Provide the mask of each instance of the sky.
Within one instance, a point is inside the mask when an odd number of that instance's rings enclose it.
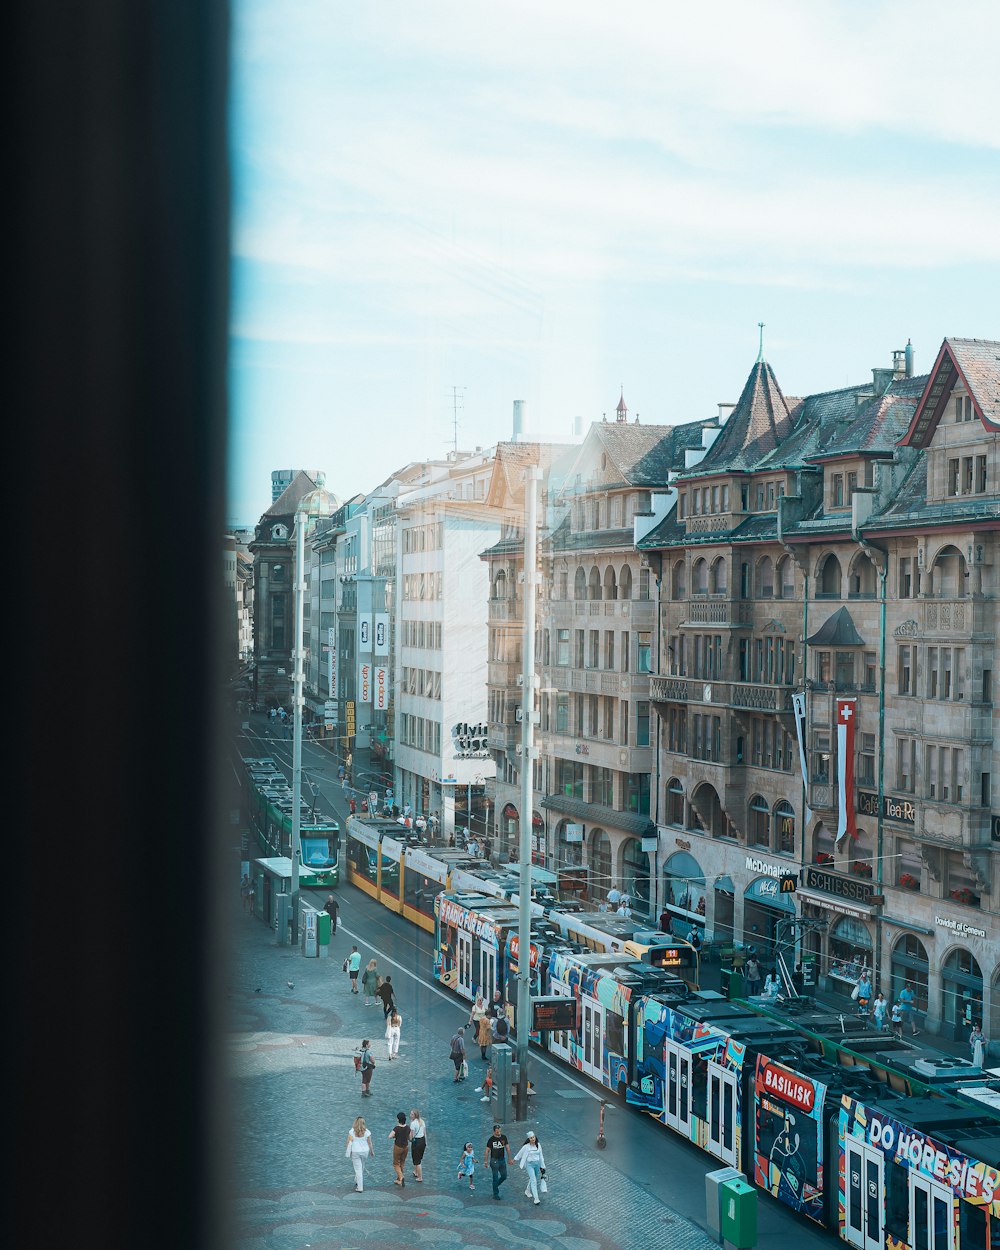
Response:
[[[712,415],[720,402],[735,402],[757,357],[761,321],[765,355],[788,397],[864,381],[912,339],[918,374],[929,370],[945,335],[1000,339],[1000,6],[992,0],[827,2],[595,3],[591,0],[485,3],[426,0],[232,0],[230,145],[233,192],[227,521],[252,526],[270,503],[272,469],[320,469],[339,499],[367,492],[403,465],[511,437],[513,400],[527,401],[527,429],[536,435],[570,442],[574,423],[612,419],[620,394],[640,422],[676,424]]]

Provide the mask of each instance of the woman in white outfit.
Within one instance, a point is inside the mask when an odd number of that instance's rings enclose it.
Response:
[[[535,1206],[540,1203],[539,1192],[539,1183],[545,1169],[544,1157],[535,1132],[529,1131],[524,1144],[515,1156],[514,1160],[522,1170],[526,1170],[528,1179],[525,1195],[532,1197]]]
[[[401,1016],[395,1008],[387,1019],[385,1036],[387,1043],[388,1057],[390,1061],[398,1057],[401,1023]]]
[[[366,1127],[364,1117],[358,1116],[348,1134],[345,1156],[350,1159],[353,1165],[355,1176],[355,1192],[363,1192],[364,1186],[364,1167],[366,1160],[375,1158],[372,1143],[371,1133]]]

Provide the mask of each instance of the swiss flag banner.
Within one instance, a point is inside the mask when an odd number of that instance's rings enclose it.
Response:
[[[838,844],[848,832],[855,839],[858,835],[856,826],[855,807],[855,727],[857,699],[836,699],[837,733],[838,801],[839,805],[836,839]]]

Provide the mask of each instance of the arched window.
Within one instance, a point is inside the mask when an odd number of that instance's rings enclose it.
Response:
[[[715,595],[725,595],[728,591],[728,565],[725,558],[719,557],[713,564],[711,568],[710,583],[711,593]]]
[[[617,580],[615,570],[613,566],[609,565],[605,570],[604,577],[604,591],[603,596],[605,600],[616,600],[618,596]]]
[[[497,574],[494,582],[492,598],[496,601],[506,600],[506,586],[507,580],[505,570],[501,569]]]
[[[673,565],[672,574],[672,598],[676,600],[684,599],[686,592],[686,569],[684,559],[678,561]]]
[[[968,1030],[976,1021],[986,1025],[983,1015],[983,976],[979,963],[967,948],[958,947],[952,950],[945,959],[941,969],[942,983],[942,1019],[946,1024]]]
[[[928,991],[929,963],[926,950],[922,943],[915,935],[907,933],[901,936],[893,948],[891,960],[891,991],[892,1001],[896,1000],[905,984],[913,990],[917,1010],[926,1012],[928,1004]]]
[[[632,589],[633,583],[632,574],[630,566],[626,564],[622,567],[619,580],[619,598],[623,600],[630,600],[632,597]]]
[[[575,574],[574,585],[574,598],[577,600],[585,600],[587,597],[587,581],[586,574],[582,567],[578,567]]]
[[[841,587],[842,581],[842,573],[839,561],[835,555],[831,554],[824,559],[819,575],[817,597],[840,598],[842,593]]]
[[[764,556],[757,565],[757,594],[759,598],[772,598],[774,594],[774,567],[770,556]]]
[[[591,570],[589,580],[589,591],[588,598],[591,600],[601,600],[601,578],[598,570],[595,565]]]
[[[689,827],[702,830],[714,838],[735,837],[735,832],[724,811],[717,792],[710,783],[706,782],[699,786],[692,796],[689,817]]]
[[[755,795],[751,800],[749,806],[749,818],[748,839],[749,845],[756,846],[770,847],[770,810],[766,800],[760,795]]]
[[[774,847],[779,853],[794,854],[795,825],[794,811],[788,800],[780,800],[774,807]]]
[[[635,837],[629,837],[624,843],[621,853],[621,870],[620,877],[623,891],[630,895],[632,910],[648,915],[650,911],[650,877],[648,853],[643,851],[641,840]]]
[[[684,796],[683,783],[675,777],[668,782],[666,793],[667,823],[684,827]]]
[[[951,598],[961,598],[966,596],[968,584],[968,573],[965,559],[955,546],[946,546],[936,557],[932,571],[934,597]]]
[[[785,556],[779,562],[776,568],[776,579],[775,586],[776,594],[783,599],[794,599],[794,565],[791,557]]]
[[[870,558],[865,554],[861,554],[854,563],[850,579],[850,597],[870,599],[875,597],[877,575],[875,567]]]
[[[705,595],[708,591],[708,568],[707,561],[703,558],[699,558],[695,563],[692,570],[692,593],[698,595]]]
[[[564,601],[569,598],[568,589],[568,569],[560,569],[558,579],[558,598]]]

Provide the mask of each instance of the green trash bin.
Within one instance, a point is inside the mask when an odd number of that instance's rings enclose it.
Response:
[[[722,989],[729,1000],[745,998],[745,982],[742,971],[735,969],[722,969]]]
[[[318,954],[320,958],[329,957],[331,933],[331,917],[326,911],[319,911],[317,919],[318,943]]]
[[[720,1223],[723,1245],[738,1250],[752,1250],[757,1241],[757,1190],[739,1178],[725,1181],[719,1186],[721,1201]]]

